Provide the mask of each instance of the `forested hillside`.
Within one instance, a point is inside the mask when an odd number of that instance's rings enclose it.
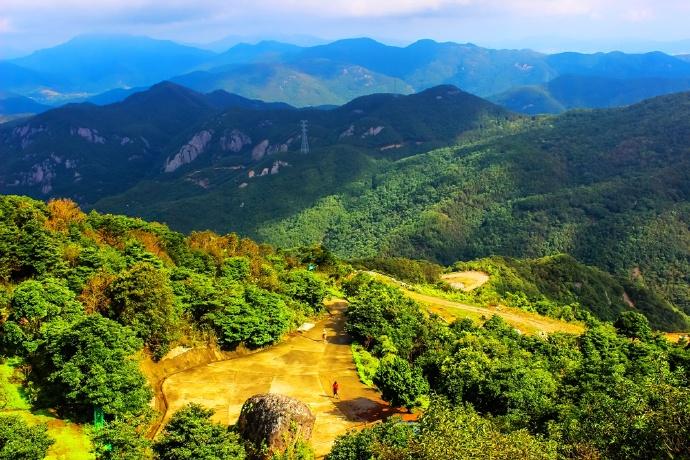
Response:
[[[577,75],[564,75],[540,85],[513,88],[505,92],[490,98],[493,102],[516,112],[535,115],[549,113],[556,114],[579,108],[602,108],[626,106],[656,96],[690,90],[690,78],[641,78],[619,79],[599,76]]]
[[[293,217],[261,226],[254,234],[283,246],[319,240],[343,257],[371,257],[380,253],[427,259],[445,264],[497,254],[516,257],[536,257],[565,253],[625,279],[650,286],[687,313],[690,309],[689,273],[690,221],[689,189],[690,93],[655,98],[625,109],[573,112],[554,118],[544,118],[507,127],[498,135],[487,135],[452,148],[418,155],[389,164],[355,187],[330,195]]]
[[[396,289],[361,275],[344,284],[352,302],[347,313],[347,329],[362,345],[358,352],[361,373],[371,376],[385,399],[396,405],[425,408],[417,425],[403,424],[393,420],[339,437],[327,459],[332,460],[354,460],[366,458],[424,459],[447,460],[462,458],[531,459],[621,459],[688,458],[689,356],[686,344],[675,346],[651,332],[643,316],[634,312],[623,313],[613,325],[592,321],[580,337],[559,333],[544,337],[521,334],[495,315],[479,326],[467,319],[447,325],[437,317],[424,315],[418,306]]]
[[[94,409],[101,409],[108,420],[125,418],[145,427],[151,393],[134,356],[145,350],[160,359],[173,345],[217,342],[222,348],[233,349],[241,343],[250,348],[269,346],[309,317],[320,313],[327,288],[322,277],[304,269],[306,263],[313,263],[337,276],[337,263],[326,253],[319,250],[286,254],[234,234],[221,236],[210,232],[194,233],[186,237],[159,224],[120,216],[82,213],[70,200],[56,200],[47,204],[16,196],[2,196],[0,202],[0,354],[18,358],[26,364],[26,383],[31,389],[30,399],[35,407],[55,408],[60,414],[81,422],[91,420]]]

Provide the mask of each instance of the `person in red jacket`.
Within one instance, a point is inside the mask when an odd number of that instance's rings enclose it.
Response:
[[[334,381],[332,385],[333,394],[333,398],[341,399],[338,392],[339,390],[339,385],[337,381]]]

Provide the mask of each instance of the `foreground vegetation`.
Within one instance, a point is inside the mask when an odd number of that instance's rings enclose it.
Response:
[[[326,289],[323,277],[303,268],[308,264],[319,264],[322,274],[329,271],[337,277],[337,267],[328,253],[320,249],[286,254],[233,235],[220,236],[206,231],[185,237],[161,225],[118,216],[82,213],[70,200],[56,200],[47,204],[20,197],[0,197],[0,353],[23,368],[26,397],[34,409],[51,408],[63,417],[82,422],[90,421],[99,412],[110,426],[96,438],[96,447],[120,445],[116,458],[122,458],[123,452],[143,448],[140,440],[152,418],[149,407],[152,392],[139,369],[138,356],[144,351],[160,359],[172,345],[217,342],[223,348],[232,349],[241,344],[252,349],[276,343],[285,333],[321,311]],[[31,428],[17,417],[2,418],[6,434],[0,449],[5,458],[40,458],[51,443],[43,427]],[[36,438],[34,454],[19,454],[15,443],[21,440],[25,430],[29,439]],[[5,402],[15,405],[21,398],[3,388]],[[100,447],[101,454],[107,458],[109,450]]]
[[[344,286],[352,300],[347,315],[347,329],[368,351],[357,350],[357,354],[367,356],[374,382],[392,404],[411,408],[426,405],[425,400],[432,395],[432,402],[415,427],[392,422],[339,438],[328,458],[332,460],[371,458],[381,459],[468,458],[690,458],[690,418],[690,351],[686,342],[679,345],[671,344],[660,334],[654,333],[645,317],[633,311],[623,312],[613,325],[589,318],[586,332],[581,336],[558,333],[546,337],[521,335],[496,316],[479,325],[465,319],[448,325],[437,317],[425,315],[418,306],[395,288],[360,274]]]
[[[652,329],[649,321],[626,303],[622,294],[631,288],[599,270],[586,267],[565,256],[527,261],[497,258],[457,264],[450,270],[471,269],[490,272],[490,281],[471,293],[445,293],[471,297],[478,302],[508,301],[521,308],[564,317],[567,312],[587,325],[582,336],[559,333],[529,336],[521,334],[498,317],[448,322],[429,314],[397,288],[353,271],[321,247],[282,251],[237,236],[200,232],[184,236],[162,225],[114,215],[84,214],[69,200],[56,200],[47,204],[22,197],[0,197],[0,298],[1,356],[0,459],[40,460],[61,441],[37,414],[47,408],[62,418],[84,423],[104,417],[92,430],[92,456],[105,459],[251,459],[254,451],[232,428],[211,422],[212,411],[192,404],[174,414],[158,439],[151,441],[145,435],[157,417],[148,406],[153,393],[139,369],[138,360],[147,352],[157,360],[176,344],[217,343],[224,348],[270,346],[307,318],[319,315],[330,283],[349,298],[346,331],[359,342],[352,347],[359,373],[393,405],[422,412],[418,425],[410,426],[394,420],[338,438],[329,459],[438,459],[480,456],[500,458],[690,458],[690,350],[686,341],[673,345]],[[443,269],[430,263],[395,260],[361,262],[401,273],[403,278],[429,286]],[[657,312],[667,305],[645,295],[643,289],[631,298]],[[289,459],[311,459],[309,446],[298,444],[282,457]]]

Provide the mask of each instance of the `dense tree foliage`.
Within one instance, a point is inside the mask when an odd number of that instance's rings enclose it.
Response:
[[[0,196],[0,355],[17,358],[27,376],[25,388],[31,403],[38,408],[51,408],[78,421],[92,420],[96,410],[105,414],[105,426],[95,433],[95,450],[101,458],[145,458],[152,453],[144,439],[152,393],[137,364],[144,353],[160,359],[173,344],[216,343],[228,349],[238,346],[261,347],[274,343],[310,316],[321,312],[328,283],[323,271],[309,272],[304,268],[317,260],[333,274],[340,273],[340,263],[322,248],[296,249],[283,253],[234,234],[220,235],[210,232],[197,232],[185,237],[163,225],[121,216],[84,213],[69,199],[44,203],[16,196]],[[209,432],[215,436],[216,426]]]
[[[99,460],[148,460],[153,458],[153,453],[151,449],[151,442],[144,437],[143,429],[145,426],[142,421],[129,417],[125,417],[120,419],[112,420],[103,427],[96,430],[93,438],[94,452]]]
[[[131,327],[144,341],[154,353],[161,355],[166,351],[169,344],[175,337],[179,315],[178,306],[174,303],[173,292],[167,276],[161,270],[146,262],[138,262],[130,268],[121,273],[110,285],[110,292],[112,317],[116,318],[123,324]]]
[[[74,413],[90,415],[93,408],[101,408],[105,414],[112,415],[140,414],[148,404],[152,396],[144,378],[138,370],[138,363],[130,357],[141,348],[142,343],[131,330],[99,315],[90,315],[71,327],[64,329],[49,337],[46,346],[46,354],[50,360],[41,370],[48,373],[47,378],[52,396],[56,397],[60,405],[71,409]]]
[[[359,431],[354,431],[338,438],[326,459],[331,460],[423,460],[430,459],[446,460],[484,458],[512,460],[517,459],[545,460],[558,458],[556,450],[556,443],[547,441],[529,434],[526,430],[518,430],[508,433],[503,433],[498,425],[490,419],[481,416],[469,406],[460,406],[454,407],[441,399],[435,399],[419,420],[417,425],[411,426],[393,419],[379,425]]]
[[[243,460],[245,456],[245,451],[239,436],[225,426],[211,421],[212,411],[195,404],[191,404],[176,412],[167,424],[161,437],[153,446],[158,459],[163,460]]]
[[[359,275],[347,285],[354,305],[371,305],[374,315],[348,314],[347,326],[380,362],[374,381],[387,399],[398,405],[410,405],[409,400],[426,391],[446,398],[446,402],[434,405],[424,414],[420,427],[398,458],[452,458],[458,445],[490,451],[494,441],[507,456],[498,458],[553,458],[557,457],[629,459],[662,458],[690,458],[687,408],[690,403],[689,350],[684,343],[675,345],[653,332],[644,316],[634,312],[623,312],[614,325],[590,319],[585,333],[580,337],[559,333],[543,337],[522,335],[496,315],[478,326],[467,320],[447,325],[438,318],[411,315],[420,308],[396,293],[396,289]],[[345,450],[371,449],[373,432],[364,432],[341,440]],[[473,430],[472,426],[485,433],[494,430],[497,436],[473,445],[459,440]],[[400,324],[400,317],[387,312],[407,311],[414,322]],[[379,448],[374,458],[387,458]],[[394,325],[399,326],[398,335],[390,332]],[[426,442],[419,433],[430,433]],[[337,458],[371,458],[367,457],[332,457]]]
[[[41,460],[45,458],[48,448],[52,445],[54,441],[48,437],[46,427],[42,425],[30,426],[17,415],[0,415],[0,460]]]

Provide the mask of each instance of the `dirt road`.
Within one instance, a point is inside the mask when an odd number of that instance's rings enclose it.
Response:
[[[531,334],[541,333],[566,332],[576,334],[584,333],[584,325],[563,321],[518,309],[502,306],[489,308],[476,306],[416,292],[412,287],[389,276],[368,270],[366,273],[380,280],[396,285],[408,296],[414,300],[428,307],[430,311],[449,321],[459,318],[469,317],[476,320],[482,317],[487,319],[494,315],[498,315],[504,319],[511,325],[524,333]]]
[[[532,334],[539,332],[547,333],[560,332],[565,332],[577,334],[584,332],[584,327],[579,324],[566,322],[518,309],[503,306],[492,308],[473,306],[428,295],[421,294],[413,291],[405,290],[406,295],[420,303],[428,306],[431,311],[446,319],[467,317],[482,316],[489,318],[494,315],[498,315],[523,333]]]
[[[261,352],[238,358],[209,364],[178,373],[167,378],[161,387],[169,406],[164,421],[175,411],[190,402],[195,402],[215,410],[214,420],[226,424],[236,423],[243,401],[256,394],[269,392],[279,393],[297,398],[308,405],[316,417],[312,443],[318,458],[324,455],[329,451],[335,437],[350,429],[385,417],[393,413],[388,404],[381,400],[378,393],[360,382],[353,362],[350,347],[351,340],[344,332],[344,311],[347,302],[342,301],[330,304],[331,317],[318,323],[308,332],[293,335],[281,343]],[[341,400],[332,399],[331,384],[335,379],[340,383]],[[321,337],[324,326],[327,330],[328,336],[325,344]]]

